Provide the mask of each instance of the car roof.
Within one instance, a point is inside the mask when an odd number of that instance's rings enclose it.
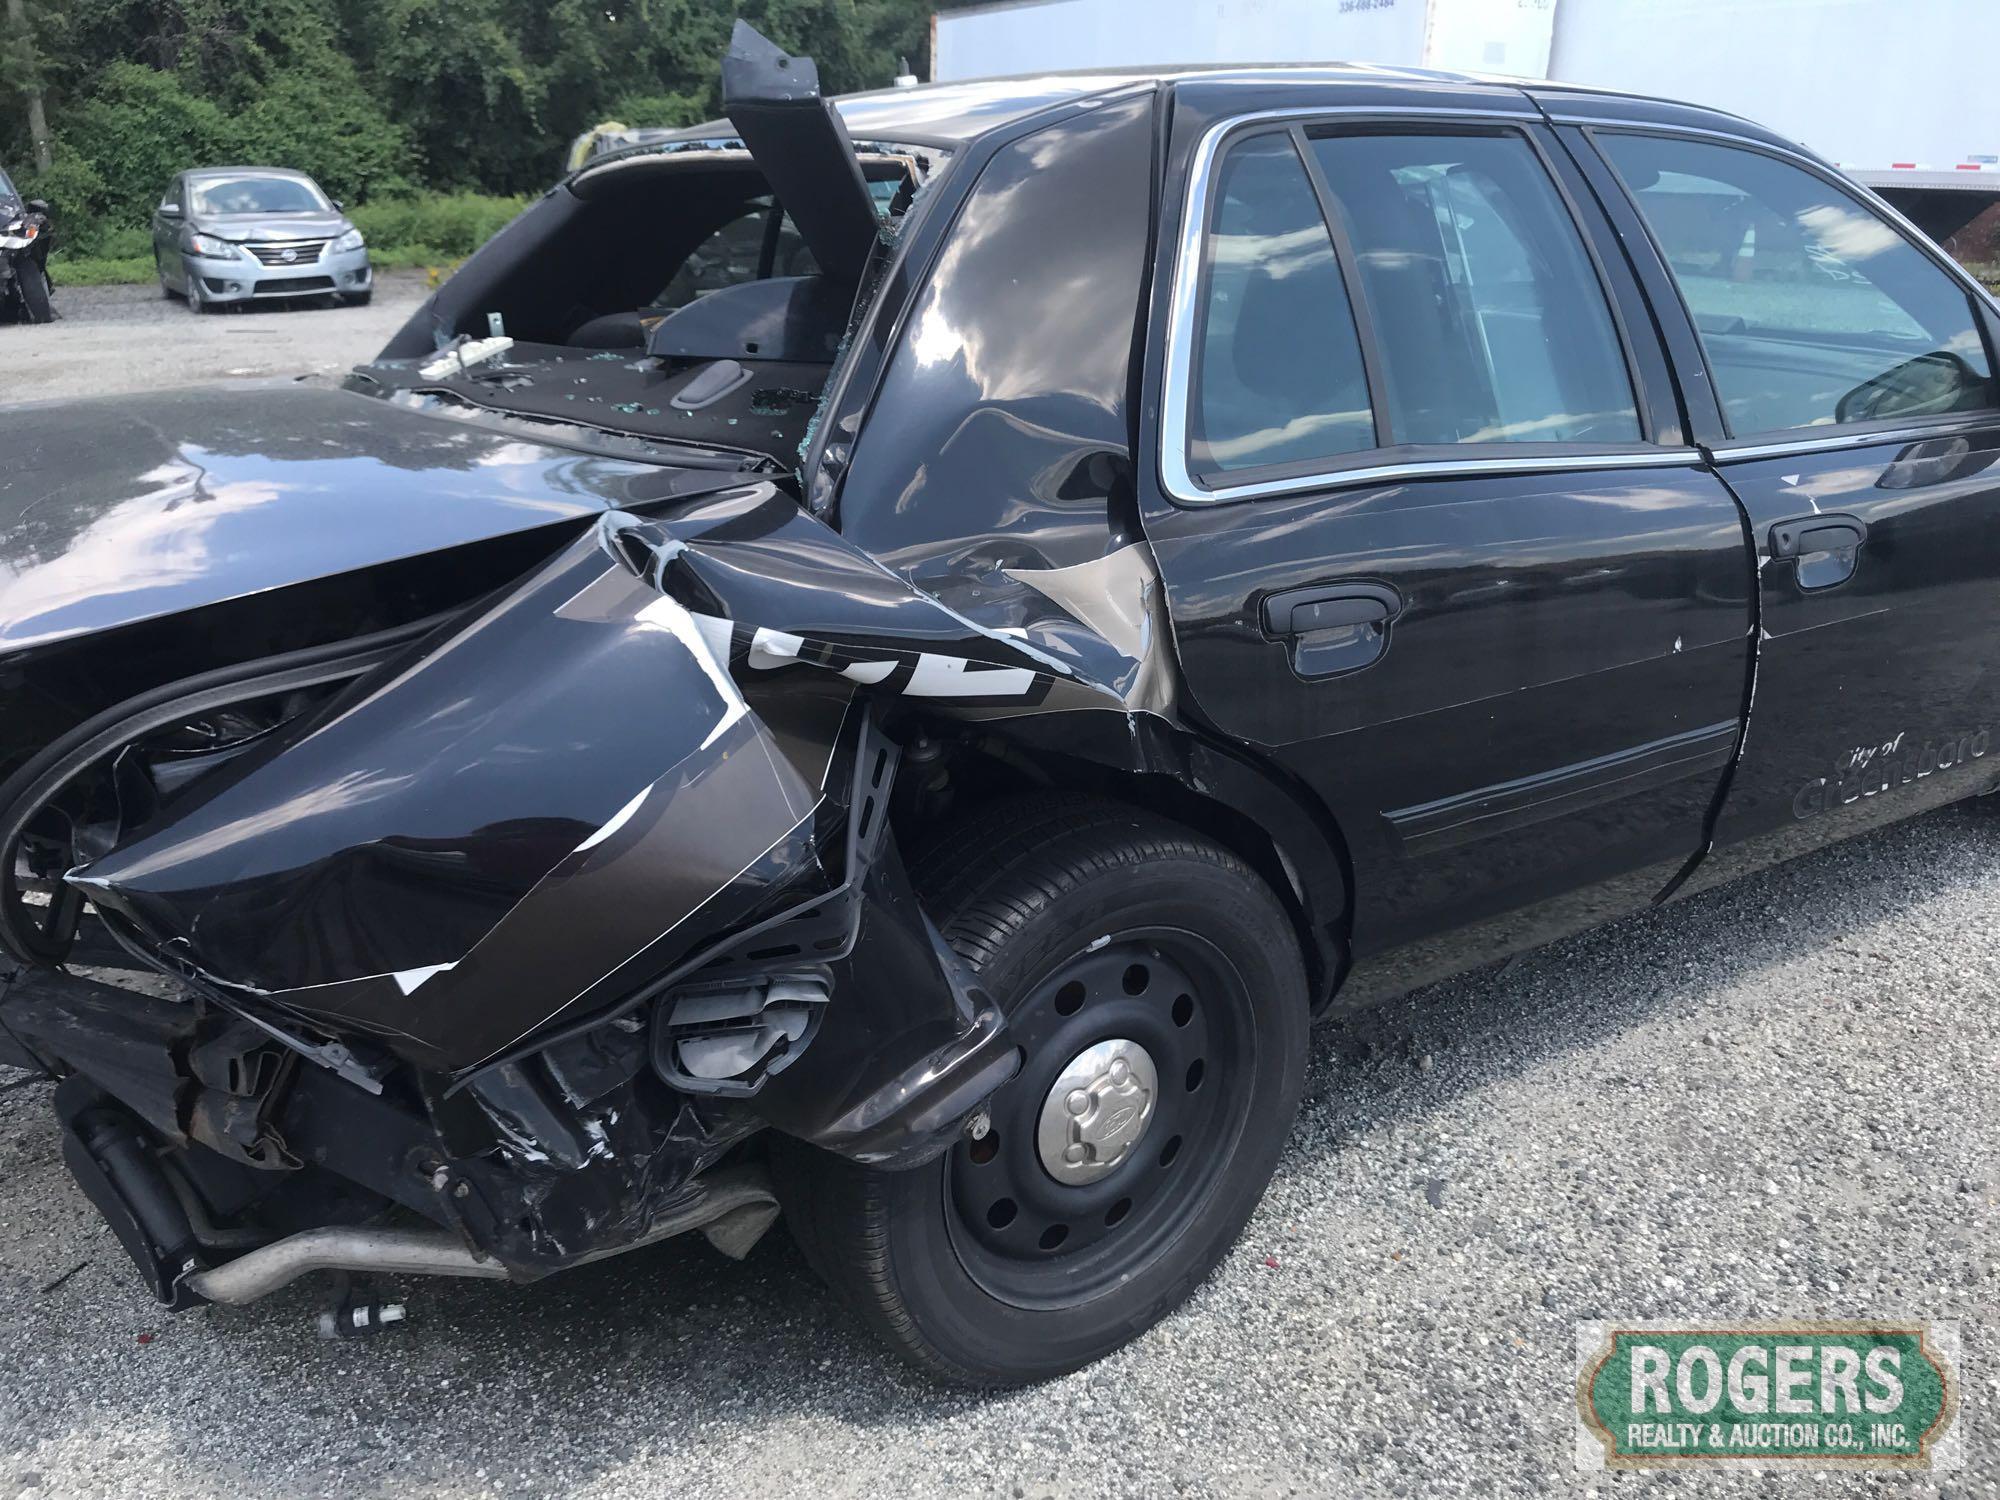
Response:
[[[315,181],[309,174],[297,169],[251,165],[237,166],[218,166],[189,169],[183,174],[190,178],[260,176],[296,179],[311,183]]]
[[[926,84],[843,95],[833,101],[849,131],[857,140],[958,146],[1053,106],[1138,85],[1247,80],[1335,89],[1345,84],[1379,91],[1384,84],[1494,86],[1514,88],[1535,97],[1562,96],[1567,103],[1588,95],[1592,114],[1640,121],[1657,118],[1657,106],[1665,105],[1684,118],[1705,117],[1718,128],[1770,140],[1768,131],[1721,111],[1586,85],[1366,63],[1249,63],[1225,66],[1197,65],[1092,69]],[[636,131],[647,145],[734,135],[727,121],[718,119],[682,129]],[[1413,88],[1411,105],[1423,103],[1422,88]]]

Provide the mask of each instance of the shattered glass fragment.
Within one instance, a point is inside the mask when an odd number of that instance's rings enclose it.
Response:
[[[767,387],[752,391],[750,407],[751,414],[765,416],[780,416],[793,406],[810,404],[817,401],[818,393],[794,387]]]

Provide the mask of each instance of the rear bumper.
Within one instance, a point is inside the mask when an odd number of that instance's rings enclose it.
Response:
[[[424,1106],[425,1084],[373,1095],[315,1067],[278,1056],[276,1072],[226,1044],[233,1022],[205,1015],[195,1002],[171,1001],[53,974],[11,987],[0,1001],[0,1021],[23,1061],[63,1076],[54,1095],[66,1168],[114,1233],[161,1306],[180,1311],[204,1301],[243,1303],[320,1269],[528,1279],[698,1229],[728,1253],[743,1255],[776,1217],[776,1203],[755,1161],[714,1166],[727,1144],[680,1119],[649,1137],[650,1152],[567,1172],[507,1159],[497,1132],[480,1130],[477,1107]]]
[[[643,1072],[576,1112],[566,1107],[564,1090],[587,1090],[581,1060],[616,1069],[601,1039],[554,1062],[505,1067],[492,1082],[452,1096],[438,1079],[399,1077],[377,1094],[284,1051],[226,1015],[61,974],[34,973],[0,994],[0,1030],[13,1061],[61,1076],[55,1095],[65,1166],[119,1240],[160,1305],[179,1311],[206,1301],[246,1303],[317,1269],[529,1280],[698,1229],[728,1255],[744,1255],[778,1216],[757,1152],[738,1146],[773,1122],[847,1156],[888,1166],[912,1166],[948,1147],[962,1122],[1014,1073],[1019,1061],[997,1013],[986,1012],[956,1039],[917,1054],[899,1050],[850,1080],[851,1091],[773,1089],[756,1101],[693,1100]],[[871,1017],[857,997],[854,1031],[832,1027],[825,1062],[846,1073]],[[597,1146],[577,1160],[553,1159],[566,1132],[584,1135]]]

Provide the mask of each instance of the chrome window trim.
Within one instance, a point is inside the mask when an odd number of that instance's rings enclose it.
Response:
[[[1704,458],[1695,448],[1662,448],[1652,452],[1420,461],[1349,468],[1322,473],[1206,489],[1189,475],[1184,477],[1185,491],[1172,488],[1174,476],[1168,476],[1169,494],[1184,503],[1206,505],[1308,491],[1319,491],[1411,479],[1519,473],[1589,471],[1700,465]]]
[[[1249,113],[1219,121],[1204,132],[1190,162],[1170,295],[1162,380],[1159,455],[1160,482],[1167,496],[1183,505],[1205,505],[1416,478],[1698,465],[1705,459],[1694,447],[1535,456],[1489,456],[1459,460],[1441,459],[1336,468],[1310,474],[1207,487],[1194,476],[1186,457],[1195,321],[1199,308],[1202,256],[1214,164],[1225,139],[1253,127],[1353,116],[1385,120],[1476,120],[1523,129],[1547,122],[1536,110],[1512,111],[1498,108],[1350,105],[1287,108]]]
[[[1992,429],[2000,414],[1986,416],[1964,415],[1940,419],[1925,425],[1911,425],[1871,431],[1847,431],[1824,437],[1777,441],[1748,440],[1711,445],[1707,451],[1717,463],[1865,447],[1888,443],[1908,443],[1961,436]]]

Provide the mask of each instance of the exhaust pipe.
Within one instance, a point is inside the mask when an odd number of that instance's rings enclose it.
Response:
[[[438,1229],[356,1227],[311,1229],[254,1250],[219,1267],[189,1274],[180,1285],[209,1302],[231,1305],[248,1304],[309,1273],[322,1270],[505,1279],[511,1274],[503,1264],[475,1253],[453,1234]],[[776,1220],[780,1209],[763,1169],[747,1166],[720,1171],[697,1182],[704,1192],[692,1202],[659,1219],[636,1241],[587,1254],[571,1264],[587,1264],[699,1229],[717,1249],[737,1260],[744,1257]]]

